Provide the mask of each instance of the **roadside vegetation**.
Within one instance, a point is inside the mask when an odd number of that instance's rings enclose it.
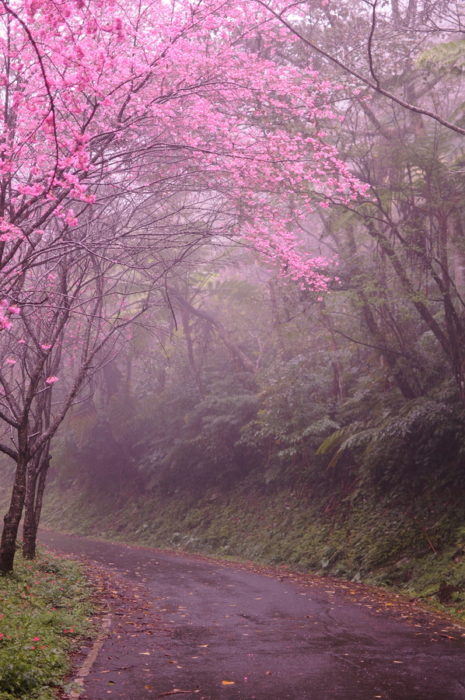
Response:
[[[18,554],[15,573],[0,578],[0,700],[51,700],[58,697],[58,691],[62,688],[70,668],[69,656],[79,638],[89,634],[91,627],[89,620],[91,609],[89,587],[78,564],[53,556],[40,553],[34,561],[26,561]]]

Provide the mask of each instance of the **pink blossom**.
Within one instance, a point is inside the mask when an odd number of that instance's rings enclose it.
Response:
[[[280,31],[263,7],[243,0],[213,0],[146,3],[141,13],[140,4],[111,0],[85,1],[17,0],[13,4],[36,40],[32,46],[18,22],[7,28],[12,55],[4,54],[13,69],[0,71],[0,82],[8,81],[15,126],[11,139],[0,145],[0,173],[10,173],[15,207],[31,206],[31,196],[39,199],[37,210],[53,200],[62,202],[40,225],[52,233],[77,225],[82,203],[93,204],[96,196],[88,191],[99,182],[103,188],[124,190],[126,173],[117,156],[120,145],[127,154],[128,181],[152,159],[151,153],[167,153],[166,159],[154,160],[153,177],[178,188],[180,169],[174,148],[189,154],[191,172],[198,172],[205,192],[217,192],[231,216],[230,236],[243,238],[290,279],[316,290],[326,289],[328,282],[324,264],[317,267],[295,237],[287,234],[314,209],[317,192],[342,204],[366,194],[366,186],[356,181],[334,147],[323,139],[340,117],[330,105],[338,86],[320,78],[318,72],[272,61]],[[0,239],[8,248],[28,242],[23,232],[9,221],[0,218]],[[93,157],[94,141],[114,132],[113,155],[107,161]],[[234,39],[237,26],[244,27],[252,46],[255,27],[259,27],[261,52],[251,51]],[[46,247],[42,229],[34,231],[34,221],[26,234],[37,233],[33,245]],[[11,329],[10,312],[0,311],[0,329]],[[43,51],[47,72],[47,91],[37,50]],[[0,37],[6,36],[7,12],[0,14]],[[9,77],[23,73],[28,77],[22,82]],[[49,90],[54,96],[53,110],[47,97]],[[193,186],[186,178],[187,192]]]
[[[51,385],[60,380],[59,379],[59,378],[55,376],[50,376],[46,378],[45,383]]]
[[[78,224],[78,220],[75,215],[73,210],[71,208],[66,214],[65,219],[65,223],[72,227],[72,226],[76,226]]]

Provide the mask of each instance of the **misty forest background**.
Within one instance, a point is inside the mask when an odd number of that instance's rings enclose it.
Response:
[[[200,249],[174,271],[158,302],[131,328],[131,332],[84,389],[52,443],[52,457],[44,515],[45,523],[58,528],[170,547],[237,556],[400,587],[461,610],[465,573],[465,234],[465,160],[462,135],[377,93],[303,44],[292,60],[316,67],[322,75],[345,86],[345,97],[336,104],[342,122],[328,134],[357,177],[370,185],[371,201],[321,208],[307,219],[300,235],[308,251],[334,259],[334,281],[323,295],[302,289],[280,275],[246,246],[225,245],[223,240]],[[381,85],[410,104],[420,104],[465,128],[462,76],[465,69],[463,30],[453,20],[452,3],[409,3],[406,8],[393,3],[379,14],[372,59]],[[331,3],[316,10],[301,32],[352,70],[367,73],[367,41],[370,16],[351,3]],[[4,457],[3,479],[11,469]]]

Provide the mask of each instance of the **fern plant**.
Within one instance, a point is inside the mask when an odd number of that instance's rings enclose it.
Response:
[[[461,460],[465,455],[465,416],[462,408],[431,397],[422,397],[404,403],[402,407],[381,411],[366,421],[355,421],[335,431],[320,444],[316,454],[327,456],[327,469],[333,469],[339,466],[344,457],[350,455],[359,468],[361,476],[382,484],[401,471],[408,477],[427,475],[453,460]]]

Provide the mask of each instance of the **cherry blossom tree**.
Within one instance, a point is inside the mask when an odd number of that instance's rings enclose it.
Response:
[[[11,331],[1,333],[0,342],[5,359],[0,376],[1,387],[0,414],[6,428],[0,446],[0,450],[15,461],[16,466],[10,506],[5,517],[0,550],[0,571],[5,572],[12,569],[18,527],[25,504],[24,540],[26,556],[34,556],[36,534],[49,459],[50,442],[69,409],[91,378],[117,350],[119,344],[124,341],[126,328],[142,315],[156,293],[157,281],[153,276],[106,260],[103,250],[100,259],[84,255],[78,250],[59,261],[53,272],[40,281],[46,296],[42,304],[24,311]],[[24,297],[30,283],[31,274],[23,289]]]
[[[176,192],[210,192],[211,207],[222,205],[229,234],[255,240],[260,250],[277,258],[292,276],[314,286],[325,286],[309,256],[299,254],[292,228],[294,216],[310,211],[318,197],[330,193],[345,201],[364,190],[325,139],[325,125],[337,119],[329,105],[335,88],[312,72],[305,72],[274,57],[279,31],[266,21],[266,11],[253,3],[216,0],[132,3],[103,0],[90,3],[69,1],[23,0],[2,3],[0,51],[3,112],[0,171],[0,215],[4,308],[13,308],[17,279],[29,259],[79,225],[79,218],[88,207],[101,205],[108,187],[121,192],[143,172],[142,186],[163,181],[165,198]]]
[[[241,240],[257,249],[299,285],[320,292],[326,289],[330,273],[326,261],[306,253],[299,244],[297,223],[316,207],[332,202],[347,203],[367,191],[342,161],[326,135],[339,118],[330,106],[340,88],[289,62],[280,48],[288,33],[270,20],[266,7],[238,0],[184,0],[132,2],[125,0],[0,0],[0,100],[2,104],[0,147],[0,322],[3,359],[0,375],[3,390],[1,419],[14,436],[13,447],[3,440],[0,449],[16,461],[17,469],[10,508],[6,516],[0,553],[0,571],[12,569],[18,527],[24,505],[27,482],[44,473],[50,440],[86,381],[128,325],[146,309],[153,290],[166,284],[167,273],[200,245],[210,241]],[[68,347],[79,347],[79,361],[69,355]]]

